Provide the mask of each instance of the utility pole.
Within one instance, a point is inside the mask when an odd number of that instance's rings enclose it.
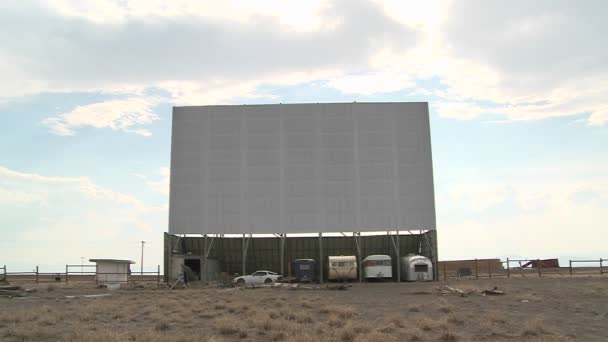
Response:
[[[144,245],[146,242],[142,240],[141,243],[141,258],[140,271],[140,275],[143,275],[143,269],[144,251]]]

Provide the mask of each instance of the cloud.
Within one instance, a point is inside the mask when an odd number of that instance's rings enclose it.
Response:
[[[23,172],[0,166],[0,225],[7,228],[3,230],[4,237],[0,242],[5,262],[15,268],[19,268],[25,264],[31,265],[42,264],[59,265],[78,260],[80,256],[95,257],[135,258],[139,251],[137,243],[144,236],[151,241],[155,252],[149,254],[150,265],[159,264],[162,257],[162,233],[167,227],[167,205],[150,205],[132,195],[101,186],[86,177],[64,177],[40,175],[35,173]]]
[[[151,136],[151,131],[140,128],[133,128],[149,124],[159,119],[158,115],[152,112],[152,108],[156,102],[142,98],[126,98],[128,99],[111,100],[77,107],[71,111],[58,116],[45,119],[41,122],[48,126],[50,132],[57,135],[68,136],[74,135],[76,129],[88,126],[98,128],[109,128],[113,130],[118,130],[129,133],[133,133],[144,136]]]
[[[171,95],[160,101],[180,105],[231,103],[261,96],[271,98],[273,94],[259,94],[262,85],[291,85],[318,80],[346,94],[367,95],[406,90],[408,94],[429,96],[441,116],[468,120],[489,115],[520,121],[588,114],[587,124],[597,126],[608,124],[605,95],[608,91],[608,48],[600,43],[608,32],[602,16],[608,6],[601,0],[574,7],[569,1],[513,1],[508,5],[482,1],[434,1],[423,3],[412,1],[321,1],[309,2],[237,1],[221,2],[180,0],[172,2],[129,0],[102,1],[94,0],[79,1],[64,0],[51,3],[6,2],[1,5],[0,18],[6,27],[0,34],[0,74],[7,75],[0,84],[0,100],[39,92],[101,91],[145,100],[145,93],[151,89],[164,90]],[[53,133],[64,135],[75,134],[78,127],[58,116],[45,121]],[[119,129],[144,135],[151,133],[143,127],[150,122],[149,117],[143,121],[136,117],[138,128],[120,125],[120,120],[112,124]],[[429,80],[436,80],[437,85],[420,85]]]
[[[170,180],[170,167],[161,167],[159,171],[161,178],[156,180],[150,180],[148,176],[142,175],[135,175],[144,180],[146,184],[150,189],[163,195],[167,197],[169,196]]]
[[[52,6],[35,6],[20,2],[10,2],[0,13],[5,29],[0,32],[0,38],[3,42],[0,53],[8,68],[18,70],[12,74],[22,79],[39,81],[45,85],[37,89],[23,89],[24,92],[112,89],[128,85],[153,86],[166,81],[204,82],[250,81],[272,75],[294,72],[314,72],[321,69],[365,66],[370,55],[386,45],[401,51],[415,45],[417,33],[386,16],[381,7],[364,1],[339,1],[328,4],[316,16],[323,24],[323,30],[307,31],[286,30],[276,15],[252,15],[245,21],[229,21],[177,11],[174,16],[124,16],[118,21],[92,21],[79,15],[65,15],[66,2],[59,6],[60,10]],[[6,96],[15,95],[15,91],[8,92],[14,80],[4,81],[0,89],[7,89]],[[122,11],[112,6],[108,12]],[[90,5],[98,2],[86,2]]]
[[[506,177],[486,179],[467,179],[442,187],[437,196],[438,229],[443,258],[447,259],[525,255],[536,257],[555,257],[565,255],[601,255],[605,249],[602,243],[608,236],[603,223],[608,219],[608,183],[604,175],[608,168],[606,162],[577,160],[570,163],[545,163],[521,168]],[[474,250],[461,248],[472,241],[475,245]]]
[[[449,98],[493,102],[501,108],[497,113],[511,120],[537,120],[552,117],[577,115],[583,113],[590,114],[589,123],[595,125],[605,124],[606,103],[604,94],[608,91],[608,45],[599,43],[608,33],[602,13],[608,10],[608,4],[603,1],[591,1],[574,6],[569,1],[512,1],[507,4],[483,1],[452,1],[448,10],[449,15],[441,26],[443,45],[447,47],[444,52],[447,66],[443,73],[442,82],[449,87],[445,95]],[[466,114],[464,118],[476,117],[480,112],[474,110],[474,114]],[[483,110],[492,111],[492,107],[487,107]]]

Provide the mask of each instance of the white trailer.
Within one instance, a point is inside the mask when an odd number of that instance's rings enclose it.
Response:
[[[375,279],[383,279],[392,278],[392,261],[390,256],[386,255],[370,255],[363,260],[363,270],[364,278],[368,280]]]
[[[402,280],[409,281],[433,281],[433,265],[430,259],[424,256],[412,254],[401,258],[401,274]]]
[[[355,256],[328,256],[328,280],[346,281],[353,280],[357,279],[357,261]]]

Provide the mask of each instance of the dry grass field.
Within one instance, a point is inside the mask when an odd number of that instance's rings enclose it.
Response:
[[[435,288],[446,283],[385,283],[357,284],[345,291],[318,290],[197,288],[174,290],[150,288],[136,288],[111,291],[96,288],[90,283],[76,283],[47,285],[39,284],[36,291],[24,298],[0,298],[0,340],[5,341],[346,341],[608,341],[608,277],[591,278],[530,278],[454,281],[448,285],[472,293],[465,297],[437,294]],[[501,296],[482,296],[479,292],[495,286],[506,292]],[[90,298],[77,296],[110,292],[110,296]],[[27,287],[35,284],[20,284]]]

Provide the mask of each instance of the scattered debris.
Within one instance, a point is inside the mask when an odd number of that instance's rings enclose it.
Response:
[[[0,290],[20,290],[21,288],[21,286],[13,285],[9,285],[7,286],[0,286]]]
[[[494,286],[492,289],[488,290],[484,290],[481,292],[483,296],[490,295],[503,295],[505,294],[504,291],[500,290],[499,291],[497,286]]]
[[[106,294],[102,294],[84,295],[69,295],[63,296],[67,299],[86,298],[92,298],[107,297],[113,295],[109,293],[104,293]]]
[[[35,292],[35,290],[31,289],[24,289],[20,286],[12,285],[13,286],[8,285],[10,286],[0,286],[0,297],[10,298],[17,297],[24,297],[28,296],[30,292]]]
[[[351,287],[353,286],[349,284],[342,284],[340,285],[327,285],[327,289],[332,290],[346,290]]]
[[[527,303],[530,301],[526,299],[524,299],[520,301],[523,303]]]
[[[450,286],[445,285],[443,286],[436,287],[436,291],[441,295],[449,295],[453,294],[458,295],[462,297],[466,297],[470,294],[461,290]]]
[[[0,297],[12,298],[15,297],[25,297],[29,295],[25,292],[20,291],[4,290],[0,290]]]

